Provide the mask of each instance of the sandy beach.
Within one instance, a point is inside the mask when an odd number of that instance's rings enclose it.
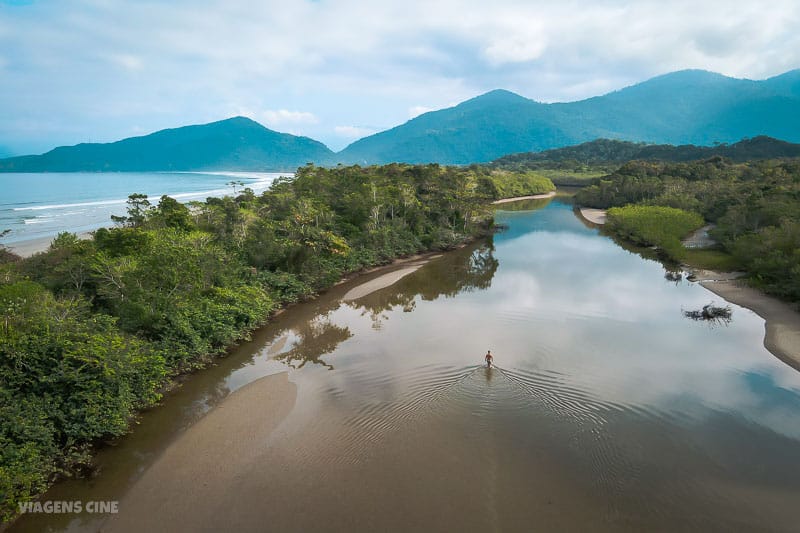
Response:
[[[552,197],[556,196],[556,191],[552,191],[544,194],[507,198],[498,200],[492,202],[493,205],[502,204],[512,202],[525,200],[542,199],[552,198]]]
[[[607,210],[601,209],[581,207],[579,211],[582,217],[588,221],[594,224],[601,225],[605,225],[607,218]]]
[[[29,257],[37,253],[47,250],[55,237],[43,237],[41,238],[33,239],[25,241],[11,243],[5,246],[7,249],[17,255],[24,257]]]
[[[765,329],[764,346],[774,355],[794,368],[800,371],[800,313],[787,304],[773,297],[767,295],[757,290],[746,286],[740,281],[733,279],[724,279],[725,275],[717,275],[715,279],[702,280],[701,285],[730,302],[747,308],[753,311],[765,320]]]
[[[55,237],[51,236],[44,237],[6,244],[6,248],[13,253],[22,257],[29,257],[37,253],[42,252],[47,250]],[[78,234],[79,239],[88,239],[92,237],[92,232],[83,232]]]

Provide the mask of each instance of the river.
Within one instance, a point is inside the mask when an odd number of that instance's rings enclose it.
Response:
[[[312,302],[291,307],[213,367],[190,377],[158,407],[143,415],[133,434],[100,451],[96,476],[57,484],[45,500],[119,501],[120,515],[26,515],[10,531],[81,531],[159,530],[506,531],[797,530],[800,489],[800,375],[763,348],[764,323],[757,315],[733,304],[730,323],[693,321],[682,313],[721,299],[700,286],[667,275],[663,265],[626,250],[577,219],[570,205],[557,200],[504,205],[495,218],[509,228],[492,239],[436,258],[394,284],[353,301],[342,301],[342,296],[369,277],[339,285]],[[228,444],[200,452],[199,420],[207,419],[261,377],[286,372],[294,394],[270,435],[238,442],[270,403],[245,405],[253,415],[225,420]],[[163,505],[134,515],[137,492],[175,446],[191,450],[182,461],[221,465],[186,480],[166,470],[166,481],[145,491]],[[492,350],[497,368],[489,370],[480,366],[487,348]]]

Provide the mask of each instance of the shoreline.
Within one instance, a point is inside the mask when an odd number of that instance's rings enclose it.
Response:
[[[700,279],[698,284],[729,302],[751,310],[764,320],[765,334],[763,342],[764,347],[776,357],[796,370],[800,371],[800,313],[788,304],[734,279],[725,279],[725,275],[718,274],[711,279]]]
[[[496,205],[518,201],[526,200],[543,199],[551,198],[556,196],[557,192],[555,191],[550,191],[552,192],[540,194],[501,199],[491,202],[491,205]]]
[[[800,372],[800,312],[781,300],[748,286],[737,280],[746,274],[739,272],[716,272],[697,268],[687,265],[691,273],[690,280],[697,283],[728,302],[748,309],[754,312],[765,321],[765,333],[763,345],[771,354]],[[600,226],[606,223],[607,210],[581,207],[575,211],[585,221]],[[707,230],[706,225],[700,230]]]
[[[428,263],[433,257],[408,264],[402,268],[393,270],[375,278],[362,283],[351,289],[342,297],[342,301],[353,301],[362,298],[382,289],[390,286],[399,281],[406,276],[415,272],[424,265]]]
[[[355,300],[394,284],[407,275],[412,273],[432,260],[440,257],[446,253],[460,250],[486,237],[479,235],[458,244],[446,250],[432,250],[394,259],[388,263],[369,267],[345,274],[336,282],[305,300],[298,302],[283,303],[266,317],[264,322],[250,330],[240,339],[234,342],[224,350],[225,356],[258,330],[269,326],[272,320],[296,304],[315,300],[321,295],[343,284],[377,273],[385,271],[383,275],[367,280],[351,289],[348,293],[363,287],[369,291],[348,300],[344,296],[339,299],[343,302]],[[201,367],[175,375],[159,391],[164,395],[159,404],[169,400],[169,395],[182,386],[184,382],[198,372],[202,372],[210,366],[222,355],[218,355],[211,358],[209,362]],[[283,374],[285,378],[278,386],[285,387],[286,383],[294,387],[294,384],[288,381],[288,372],[266,376],[248,384],[226,397],[223,403],[242,390],[262,381],[265,385],[269,379],[276,379]],[[7,523],[0,523],[0,533],[9,529],[21,515],[17,515]],[[135,420],[148,410],[146,409],[135,413],[128,430],[135,430]],[[58,478],[49,484],[48,489],[38,495],[37,500],[45,495],[52,486],[57,484],[62,480]],[[218,409],[214,408],[201,418],[198,423]],[[390,278],[395,276],[397,271],[404,273],[389,283]],[[275,402],[280,402],[288,396],[281,394]],[[95,447],[92,456],[98,451]],[[87,237],[91,237],[91,233],[86,233]],[[409,268],[413,270],[405,272]],[[247,393],[250,395],[259,393]]]
[[[607,210],[603,209],[581,207],[577,210],[582,218],[591,223],[596,225],[601,226],[605,224],[607,220]]]
[[[7,244],[4,245],[6,250],[22,258],[27,258],[37,253],[46,251],[52,243],[53,237],[41,237],[33,239]]]
[[[288,371],[259,378],[235,391],[191,426],[191,430],[183,431],[130,488],[119,502],[126,512],[112,515],[103,523],[102,529],[116,531],[183,530],[187,528],[187,521],[194,522],[189,529],[202,529],[204,517],[199,516],[195,507],[197,501],[211,502],[220,500],[245,472],[264,459],[261,445],[272,437],[294,408],[297,401],[297,386],[288,379]],[[232,455],[237,460],[229,461],[222,459],[223,454]],[[141,521],[148,521],[145,528]]]
[[[47,251],[54,240],[58,236],[51,236],[47,237],[39,237],[32,239],[6,244],[5,248],[12,253],[23,258],[27,258],[39,253]],[[78,239],[85,240],[91,239],[94,231],[84,231],[77,234]]]

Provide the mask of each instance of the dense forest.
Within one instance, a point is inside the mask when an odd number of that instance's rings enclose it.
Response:
[[[324,169],[310,165],[299,169],[293,179],[281,179],[260,197],[246,189],[234,197],[214,198],[187,206],[165,196],[152,206],[145,195],[131,194],[126,216],[114,217],[115,228],[97,230],[89,241],[65,232],[55,239],[48,251],[23,260],[0,248],[0,303],[3,315],[0,333],[0,512],[4,520],[14,516],[18,503],[38,496],[57,475],[71,475],[90,463],[93,444],[125,433],[137,411],[157,403],[176,374],[200,368],[269,318],[271,312],[282,305],[310,297],[339,280],[344,274],[417,252],[448,249],[492,231],[489,201],[510,195],[537,194],[555,189],[547,178],[470,168],[397,165]]]
[[[594,169],[601,168],[612,170],[629,161],[638,160],[672,162],[687,162],[707,159],[718,156],[737,162],[742,162],[765,159],[800,157],[800,145],[764,136],[760,136],[730,144],[719,144],[715,146],[671,145],[638,143],[620,140],[600,139],[572,146],[537,152],[527,152],[506,155],[489,163],[489,168],[517,171],[556,169],[567,171],[579,171],[590,167]]]
[[[643,244],[658,245],[671,259],[719,268],[740,268],[748,272],[750,281],[767,292],[794,302],[800,302],[800,159],[770,160],[735,163],[720,157],[691,163],[630,162],[578,192],[575,200],[581,205],[600,208],[619,208],[609,210],[609,230],[623,237]],[[710,234],[719,242],[719,249],[693,252],[675,244],[678,238],[708,222],[715,224]]]
[[[613,173],[621,166],[631,161],[690,162],[719,157],[735,162],[742,162],[769,159],[800,157],[800,144],[794,144],[764,136],[746,139],[733,144],[718,144],[714,146],[683,145],[679,146],[650,144],[608,139],[598,139],[577,145],[538,152],[527,152],[506,155],[487,164],[489,169],[516,172],[535,172],[552,180],[556,185],[581,187],[591,184],[591,180]]]

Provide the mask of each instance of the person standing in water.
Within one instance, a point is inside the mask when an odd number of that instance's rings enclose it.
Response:
[[[490,350],[486,353],[485,359],[487,366],[487,368],[490,368],[492,366],[493,362],[493,357]]]

